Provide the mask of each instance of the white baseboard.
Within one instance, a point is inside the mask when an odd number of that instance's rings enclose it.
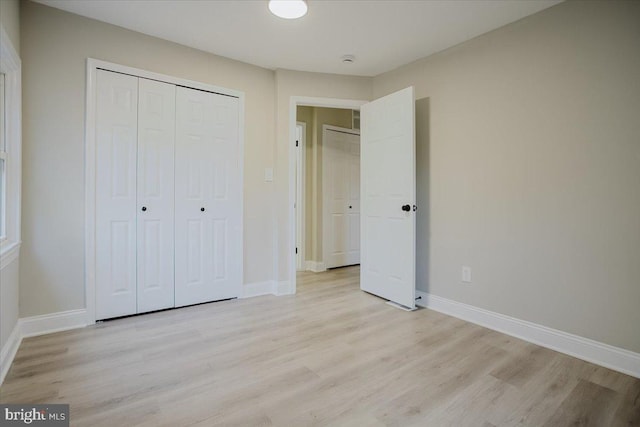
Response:
[[[416,291],[416,297],[420,297],[415,304],[474,323],[551,349],[596,364],[636,377],[640,379],[640,354],[579,336],[501,314],[420,291]]]
[[[69,330],[88,326],[86,309],[80,309],[19,319],[7,341],[0,351],[0,384],[2,384],[9,369],[12,363],[23,338],[31,337]]]
[[[277,287],[275,295],[279,296],[293,294],[293,291],[291,282],[287,280],[288,281],[281,281],[277,283]]]
[[[20,248],[22,243],[19,241],[6,248],[0,257],[0,270],[4,269],[7,266],[16,260],[19,256]]]
[[[305,261],[305,269],[308,271],[317,272],[315,273],[323,272],[327,270],[325,265],[323,262],[309,261]]]
[[[2,384],[14,359],[22,339],[20,332],[20,322],[18,321],[14,327],[6,342],[0,351],[0,385]]]
[[[44,315],[23,318],[19,319],[21,337],[24,338],[36,336],[79,328],[87,326],[87,314],[85,309],[78,309]]]
[[[275,295],[276,291],[275,281],[265,281],[261,282],[256,282],[243,285],[243,292],[240,298],[247,298],[265,295]]]

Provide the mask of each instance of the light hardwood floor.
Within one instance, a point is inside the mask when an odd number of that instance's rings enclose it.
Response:
[[[106,322],[87,328],[24,340],[0,392],[1,403],[71,403],[71,426],[165,426],[264,425],[287,426],[331,425],[346,426],[495,426],[640,425],[640,380],[426,309],[408,313],[391,307],[381,300],[358,290],[358,266],[318,274],[300,273],[297,296],[268,296],[215,303]]]

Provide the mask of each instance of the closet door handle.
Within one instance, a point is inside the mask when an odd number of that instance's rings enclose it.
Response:
[[[144,212],[147,211],[147,207],[145,206],[144,206],[140,209]]]
[[[201,212],[204,212],[205,210],[204,206],[203,208],[202,206],[200,209]]]

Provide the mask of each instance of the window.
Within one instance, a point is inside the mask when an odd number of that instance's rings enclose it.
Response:
[[[21,67],[20,60],[4,29],[0,25],[0,269],[17,256],[20,244],[20,189],[21,167],[21,119],[20,115],[21,105]]]
[[[6,145],[6,129],[5,106],[5,74],[0,72],[0,241],[6,240],[6,169],[7,158]]]

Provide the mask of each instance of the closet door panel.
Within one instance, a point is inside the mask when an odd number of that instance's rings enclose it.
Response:
[[[230,298],[240,296],[242,288],[242,199],[243,189],[241,185],[242,158],[239,143],[239,102],[237,98],[219,95],[213,95],[214,109],[214,122],[213,183],[211,187],[212,194],[210,202],[212,223],[213,257],[214,261],[211,265],[211,273],[216,299]]]
[[[97,89],[96,110],[96,287],[96,319],[102,319],[128,315],[136,313],[136,175],[137,135],[138,78],[101,70],[98,70],[96,80]]]
[[[241,286],[241,198],[242,192],[239,162],[240,158],[238,124],[238,99],[202,91],[178,87],[176,99],[176,267],[176,306],[180,306],[240,296]]]
[[[207,289],[210,278],[207,274],[206,264],[211,255],[211,246],[206,237],[210,226],[207,212],[201,210],[208,201],[207,188],[212,176],[211,166],[209,162],[212,156],[210,152],[213,127],[212,121],[206,118],[211,116],[212,106],[208,93],[191,90],[179,87],[176,94],[176,246],[175,258],[176,278],[176,306],[182,306],[206,301]]]
[[[174,161],[175,139],[175,85],[139,78],[137,182],[137,313],[174,307]]]

